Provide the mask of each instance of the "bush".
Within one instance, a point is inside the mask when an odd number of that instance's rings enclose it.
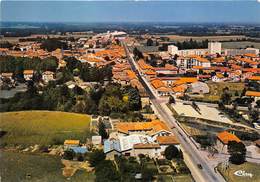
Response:
[[[88,160],[91,166],[95,167],[96,166],[101,162],[105,160],[106,157],[103,151],[104,150],[96,150],[91,153],[89,153]]]
[[[246,154],[246,148],[244,144],[241,142],[232,141],[228,142],[228,151],[230,155],[229,161],[234,164],[241,164],[245,162]]]
[[[73,160],[73,159],[75,156],[75,152],[71,149],[67,150],[65,150],[63,156],[64,159],[69,160]]]
[[[51,143],[53,144],[51,145],[62,145],[63,143],[63,141],[59,138],[55,137],[56,138],[53,138]]]
[[[237,153],[235,153],[231,155],[229,159],[229,161],[233,164],[239,165],[244,163],[245,161],[245,156],[241,154]]]
[[[82,154],[78,154],[77,156],[77,160],[80,161],[84,161],[84,156]]]
[[[171,160],[174,158],[179,158],[180,157],[180,153],[178,148],[173,145],[168,146],[165,150],[165,155],[166,159]]]

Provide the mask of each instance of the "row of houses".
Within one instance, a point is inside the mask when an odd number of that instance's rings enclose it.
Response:
[[[54,80],[54,77],[55,73],[50,71],[46,71],[42,73],[42,78],[45,83],[47,83],[52,80]],[[34,70],[24,70],[23,73],[24,78],[27,82],[28,81],[32,79],[35,72]],[[1,73],[0,77],[2,78],[0,79],[8,79],[12,80],[13,78],[13,73],[9,72],[11,73],[7,73],[3,72],[5,73]]]

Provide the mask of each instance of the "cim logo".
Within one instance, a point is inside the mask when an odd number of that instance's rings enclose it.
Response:
[[[239,170],[233,173],[237,176],[244,177],[248,177],[252,178],[253,176],[253,174],[251,173],[247,173],[243,170]]]

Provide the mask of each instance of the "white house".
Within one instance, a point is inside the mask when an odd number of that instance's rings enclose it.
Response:
[[[32,79],[33,77],[34,71],[32,70],[24,70],[23,73],[24,75],[24,79],[27,81]]]
[[[44,73],[43,71],[42,77],[43,81],[47,83],[52,80],[54,80],[54,73],[50,71],[45,71]]]

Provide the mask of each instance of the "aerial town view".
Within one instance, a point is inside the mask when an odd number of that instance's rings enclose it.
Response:
[[[260,4],[258,0],[224,1],[220,0],[190,1],[55,1],[17,1],[5,0],[1,2],[0,25],[0,182],[187,182],[260,182]]]

